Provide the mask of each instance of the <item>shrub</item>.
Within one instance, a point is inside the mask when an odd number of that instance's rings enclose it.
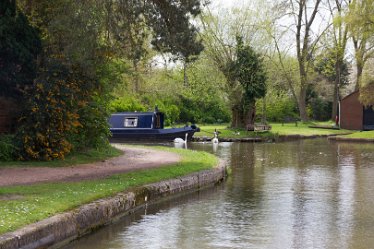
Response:
[[[48,65],[39,75],[35,82],[34,87],[25,93],[26,99],[25,108],[20,120],[20,127],[17,133],[17,137],[20,144],[20,159],[25,160],[45,160],[62,159],[74,149],[74,145],[87,145],[91,143],[95,143],[107,141],[108,128],[107,117],[104,110],[95,105],[100,94],[100,86],[97,81],[91,79],[83,74],[79,67],[64,65],[60,62],[56,61],[49,61]]]
[[[127,96],[125,97],[117,98],[110,103],[109,108],[111,112],[121,112],[142,111],[146,111],[147,108],[134,96]]]
[[[0,135],[0,161],[12,161],[15,157],[17,150],[17,148],[14,143],[15,140],[13,135]]]
[[[286,117],[295,118],[298,116],[296,104],[295,103],[291,98],[284,94],[278,94],[280,95],[267,96],[266,109],[266,117],[267,121],[276,122],[283,122]],[[259,100],[256,105],[257,109],[257,119],[261,119],[261,116],[264,115],[262,106],[263,104],[263,100]]]

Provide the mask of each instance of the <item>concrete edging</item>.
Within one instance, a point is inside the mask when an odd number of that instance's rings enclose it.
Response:
[[[0,236],[0,249],[32,249],[53,247],[54,248],[61,246],[68,243],[73,240],[91,232],[100,227],[111,223],[116,220],[133,212],[147,203],[151,203],[170,196],[187,191],[198,190],[202,188],[214,185],[224,180],[226,176],[226,167],[221,161],[219,166],[211,170],[202,171],[178,178],[147,185],[137,188],[132,191],[128,191],[120,193],[113,197],[98,200],[80,207],[71,211],[56,215],[36,223],[28,225],[16,231],[4,234]]]

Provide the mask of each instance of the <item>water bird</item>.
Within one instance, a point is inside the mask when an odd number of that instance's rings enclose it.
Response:
[[[186,133],[185,136],[185,140],[184,140],[181,138],[176,138],[174,139],[174,143],[187,143],[188,133]]]
[[[216,129],[214,132],[214,138],[212,139],[212,143],[217,144],[219,142],[217,134],[217,133]]]

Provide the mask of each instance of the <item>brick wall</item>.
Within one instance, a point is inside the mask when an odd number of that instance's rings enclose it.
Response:
[[[362,130],[363,128],[363,106],[359,101],[359,92],[357,91],[341,100],[340,105],[340,126],[342,129],[357,130]]]

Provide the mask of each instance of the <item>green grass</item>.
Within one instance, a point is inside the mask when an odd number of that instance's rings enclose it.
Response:
[[[63,167],[75,165],[79,164],[90,163],[104,160],[113,157],[121,155],[123,152],[111,146],[106,147],[98,149],[90,149],[86,151],[77,153],[70,154],[64,160],[46,161],[28,161],[24,162],[20,161],[0,161],[0,168],[3,167]]]
[[[351,131],[345,130],[335,130],[331,129],[313,128],[309,128],[310,125],[326,125],[326,123],[306,123],[298,122],[298,124],[296,127],[295,123],[288,123],[283,125],[279,123],[275,123],[271,124],[272,126],[272,130],[270,130],[274,133],[278,133],[280,135],[301,135],[305,136],[324,135],[346,134],[350,132]]]
[[[26,225],[46,218],[58,213],[73,209],[81,205],[97,199],[114,195],[119,192],[135,187],[154,182],[186,175],[190,173],[212,168],[218,163],[218,159],[213,155],[206,153],[180,149],[166,148],[165,150],[178,153],[182,158],[181,162],[174,165],[153,169],[144,170],[123,174],[114,175],[106,179],[91,181],[85,181],[73,183],[53,183],[24,186],[0,187],[0,234],[15,230]],[[17,200],[11,200],[13,196]]]
[[[279,135],[301,135],[306,136],[323,135],[347,134],[351,131],[345,130],[338,130],[315,128],[309,128],[310,125],[333,125],[329,122],[316,122],[312,123],[310,122],[306,123],[298,122],[296,127],[295,123],[286,123],[282,125],[281,123],[269,123],[273,128],[269,131],[248,132],[243,129],[234,129],[228,128],[228,125],[221,125],[223,124],[215,125],[209,125],[199,126],[202,132],[195,133],[195,137],[213,137],[213,133],[216,128],[220,132],[219,137],[224,138],[237,138],[260,137],[270,137],[268,138],[276,137]]]
[[[351,138],[368,139],[374,139],[374,131],[361,131],[359,132],[355,132],[351,134],[342,136],[342,137]]]

